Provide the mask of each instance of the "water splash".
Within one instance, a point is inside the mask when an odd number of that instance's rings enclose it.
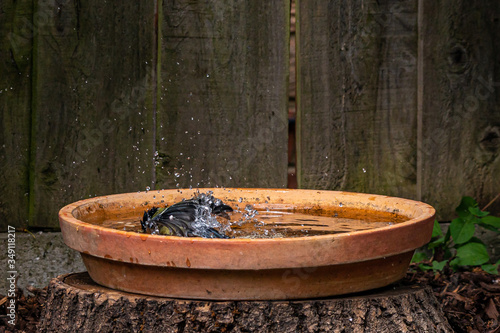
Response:
[[[213,192],[204,193],[199,193],[189,200],[183,199],[182,201],[171,206],[162,208],[154,207],[145,212],[141,221],[141,225],[144,232],[154,234],[189,237],[190,236],[197,236],[207,238],[228,238],[224,233],[222,226],[217,217],[222,218],[229,219],[227,212],[231,212],[232,208],[213,196]]]

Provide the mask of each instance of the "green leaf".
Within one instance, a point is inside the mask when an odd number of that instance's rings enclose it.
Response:
[[[431,270],[432,268],[432,267],[426,264],[419,264],[418,266],[420,270],[425,271]]]
[[[456,212],[459,217],[465,217],[469,215],[470,215],[469,207],[476,207],[479,205],[478,204],[472,197],[464,196],[461,201],[461,202],[457,208],[456,207]]]
[[[472,237],[467,243],[477,243],[482,244],[486,246],[486,244],[484,244],[484,243],[481,239],[476,237]]]
[[[469,207],[468,210],[470,213],[478,217],[484,217],[490,214],[488,213],[490,212],[482,211],[479,208],[479,207]]]
[[[434,260],[432,263],[432,267],[433,271],[442,271],[445,266],[447,262],[446,260],[439,262]]]
[[[444,244],[445,239],[446,238],[442,237],[438,239],[432,242],[431,242],[427,245],[428,249],[433,249],[440,246]]]
[[[472,237],[469,241],[468,243],[479,243],[485,245],[485,243],[480,239],[476,237]]]
[[[436,220],[435,219],[432,234],[432,238],[437,237],[443,236],[443,233],[440,225],[438,221]]]
[[[487,224],[481,223],[479,223],[480,226],[485,229],[497,232],[498,233],[500,233],[500,229],[497,228]]]
[[[456,259],[452,260],[454,261],[458,259],[457,264],[461,266],[475,266],[484,264],[489,261],[489,255],[486,248],[483,244],[477,243],[469,243],[462,246],[457,249]]]
[[[481,268],[488,273],[498,275],[499,273],[498,267],[499,268],[498,264],[484,264],[480,266],[482,267]]]
[[[416,263],[424,261],[429,259],[427,255],[423,252],[415,252],[415,253],[412,258],[412,263]]]
[[[481,219],[481,223],[483,223],[494,227],[498,229],[499,227],[500,229],[500,217],[490,216],[486,216],[482,218]]]
[[[461,244],[465,243],[470,240],[473,236],[475,231],[474,223],[473,223],[462,218],[455,218],[451,223],[449,229],[454,242],[457,244]]]
[[[449,259],[453,257],[453,255],[449,247],[446,247],[444,253],[444,259]]]
[[[457,271],[458,267],[460,266],[459,261],[460,261],[459,258],[456,258],[450,261],[450,267],[451,267],[453,271]]]
[[[450,229],[449,227],[445,235],[445,243],[448,243],[450,241],[451,235]]]

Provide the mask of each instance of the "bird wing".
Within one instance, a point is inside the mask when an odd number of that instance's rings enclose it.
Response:
[[[230,238],[211,227],[193,228],[192,224],[203,211],[199,211],[205,209],[209,210],[209,207],[198,198],[192,198],[194,199],[184,200],[169,207],[161,208],[154,207],[144,213],[143,219],[141,222],[143,230],[146,230],[146,222],[157,225],[160,232],[160,234],[182,236],[198,236],[212,238]],[[227,212],[234,211],[231,207],[222,203],[218,204],[211,203],[210,206],[211,213],[229,219]]]

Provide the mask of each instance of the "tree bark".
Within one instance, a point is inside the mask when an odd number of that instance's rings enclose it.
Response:
[[[220,301],[186,300],[145,296],[109,289],[95,284],[85,272],[60,276],[50,281],[46,304],[39,327],[40,332],[123,332],[127,331],[142,332],[392,332],[453,332],[442,312],[430,288],[418,286],[410,287],[396,285],[374,291],[334,298],[286,301]]]

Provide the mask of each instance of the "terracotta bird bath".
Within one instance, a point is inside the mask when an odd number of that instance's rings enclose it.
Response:
[[[427,243],[431,236],[435,212],[430,205],[405,199],[376,195],[328,191],[272,189],[215,189],[199,189],[200,192],[213,191],[213,195],[229,205],[248,204],[276,209],[323,211],[333,215],[349,209],[361,217],[380,213],[405,217],[405,221],[369,230],[302,237],[253,239],[242,238],[214,239],[152,235],[103,227],[98,221],[140,218],[144,211],[154,206],[165,206],[193,196],[194,190],[164,190],[103,196],[76,202],[61,209],[59,216],[63,239],[68,246],[80,252],[91,278],[100,285],[117,290],[148,295],[192,299],[229,300],[278,300],[316,298],[362,291],[382,287],[401,279],[405,274],[415,249]]]

